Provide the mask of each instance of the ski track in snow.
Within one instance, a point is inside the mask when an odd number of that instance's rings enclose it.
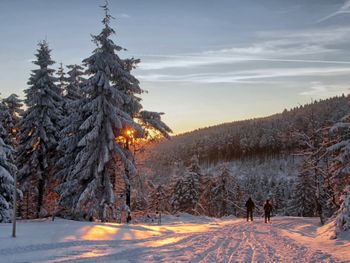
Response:
[[[95,241],[83,240],[60,242],[55,243],[35,244],[26,246],[0,249],[0,262],[14,262],[18,263],[31,262],[194,262],[212,263],[217,262],[312,262],[349,262],[339,260],[324,251],[316,250],[301,244],[292,239],[282,235],[280,222],[273,224],[264,224],[261,219],[253,222],[246,222],[242,220],[234,220],[224,224],[210,224],[212,228],[208,231],[200,232],[180,233],[168,232],[161,236],[142,239],[120,240],[99,240]]]

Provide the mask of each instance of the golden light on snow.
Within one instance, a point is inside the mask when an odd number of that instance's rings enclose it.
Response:
[[[79,229],[79,231],[73,235],[67,236],[65,240],[114,240],[128,240],[143,239],[163,235],[167,230],[160,226],[137,225],[133,226],[133,225],[126,226],[121,224],[113,223],[105,223],[105,224],[89,226],[85,226]]]
[[[82,231],[84,232],[81,238],[84,240],[113,240],[115,235],[119,232],[119,228],[109,226],[103,225],[105,226],[99,225],[94,225],[96,226],[89,227],[85,227]]]
[[[104,256],[109,253],[107,253],[96,249],[97,250],[93,250],[85,252],[78,257],[80,259],[87,258],[91,258]]]
[[[167,245],[176,243],[180,241],[185,238],[187,237],[185,236],[178,237],[177,235],[177,237],[173,237],[161,239],[158,239],[154,241],[151,241],[143,243],[142,246],[147,247],[155,247]]]
[[[78,232],[65,238],[66,241],[79,240],[138,240],[165,236],[171,234],[180,234],[203,233],[219,226],[220,225],[206,224],[194,224],[172,225],[161,226],[137,224],[139,225],[125,225],[114,223],[107,223],[103,224],[98,224],[91,226],[85,226],[80,228]],[[143,246],[159,246],[176,242],[178,238],[167,237],[166,239],[161,239],[153,242],[146,242]]]

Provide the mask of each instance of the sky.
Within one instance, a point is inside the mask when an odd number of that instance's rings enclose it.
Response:
[[[112,39],[127,50],[118,54],[123,58],[132,57],[141,58],[141,63],[133,73],[140,80],[141,86],[147,92],[142,95],[144,108],[148,110],[164,112],[164,120],[173,130],[175,134],[226,122],[270,115],[312,101],[350,92],[350,1],[340,0],[183,0],[131,0],[127,1],[109,0],[111,12],[115,19],[111,22],[117,34]],[[30,72],[36,67],[32,62],[39,41],[46,39],[52,50],[52,57],[57,63],[55,67],[61,62],[65,65],[78,64],[90,55],[94,48],[90,34],[98,34],[102,28],[101,21],[104,12],[98,7],[104,2],[97,0],[0,0],[0,90],[2,98],[16,92],[23,98]]]

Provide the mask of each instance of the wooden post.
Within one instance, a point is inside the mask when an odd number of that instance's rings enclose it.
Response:
[[[12,221],[13,225],[12,232],[12,237],[16,237],[16,220],[17,208],[16,210],[17,204],[17,173],[15,173],[14,176],[14,185],[13,202],[13,217]]]

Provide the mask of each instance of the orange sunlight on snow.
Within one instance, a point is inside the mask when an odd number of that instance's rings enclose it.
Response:
[[[140,224],[136,225],[127,225],[112,223],[106,223],[102,224],[100,223],[95,225],[82,227],[74,234],[66,237],[65,240],[102,240],[137,240],[163,236],[171,234],[186,234],[206,232],[219,226],[219,224],[184,224],[160,226],[156,225],[144,225]],[[158,246],[174,242],[176,242],[180,237],[175,238],[167,238],[162,240],[158,240],[154,242],[146,242],[144,246]]]
[[[175,243],[185,238],[185,236],[181,236],[183,237],[172,237],[163,239],[159,239],[154,241],[151,241],[143,243],[142,246],[147,247],[155,247],[167,245]]]
[[[102,251],[98,250],[93,250],[86,252],[80,255],[79,258],[79,259],[88,258],[98,257],[106,255],[108,253],[103,253]]]
[[[84,240],[113,240],[115,236],[119,231],[119,229],[115,227],[106,226],[98,225],[94,225],[96,226],[88,227],[83,227],[85,228],[81,231],[85,232],[82,236],[81,238]]]

